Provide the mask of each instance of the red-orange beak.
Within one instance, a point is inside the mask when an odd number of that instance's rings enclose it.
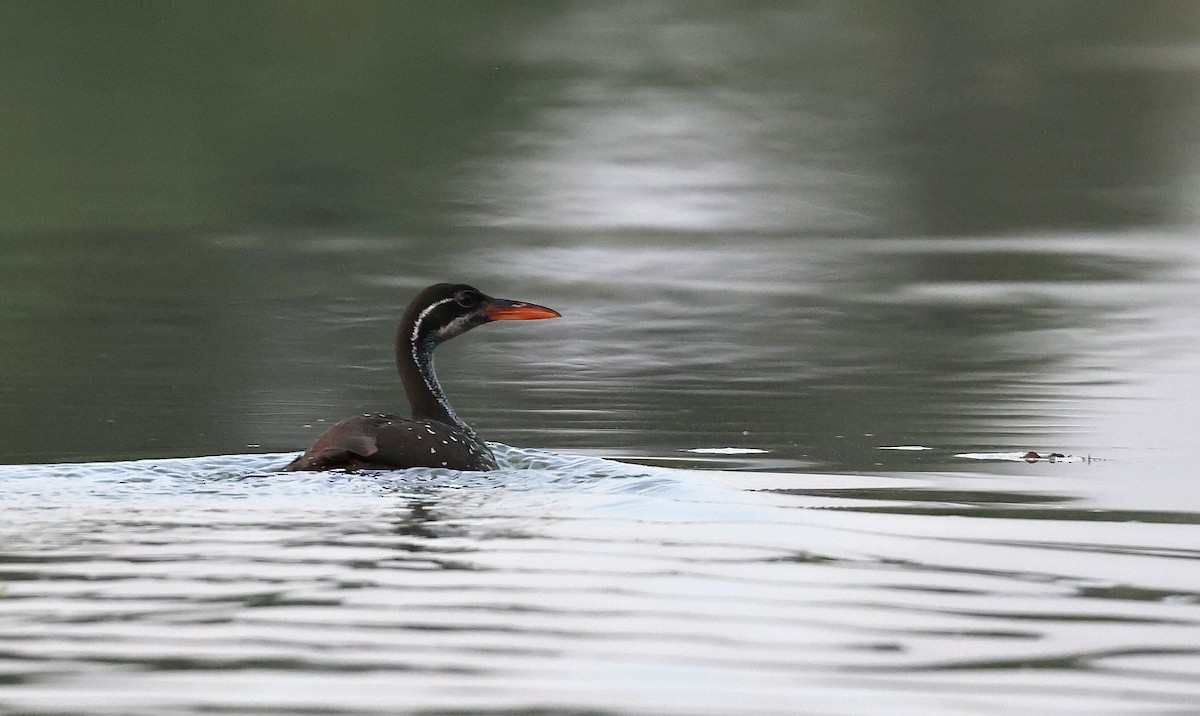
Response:
[[[541,319],[561,317],[561,314],[554,310],[540,305],[512,300],[491,298],[482,313],[490,320],[524,320]]]

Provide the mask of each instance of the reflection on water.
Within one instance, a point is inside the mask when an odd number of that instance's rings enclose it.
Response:
[[[103,704],[112,711],[377,713],[451,709],[467,713],[541,708],[603,713],[794,713],[796,702],[836,713],[1006,711],[1089,713],[1166,710],[1200,698],[1194,675],[1200,651],[1200,591],[1193,534],[1200,517],[1188,448],[1196,431],[1197,258],[1191,243],[1165,235],[972,241],[785,241],[745,237],[738,243],[594,237],[585,247],[543,238],[449,245],[414,265],[388,241],[284,246],[261,240],[191,242],[174,273],[195,265],[292,266],[285,275],[256,270],[225,286],[194,285],[189,302],[144,305],[122,279],[164,265],[62,251],[53,271],[68,277],[102,265],[116,272],[84,314],[86,341],[58,332],[8,355],[28,375],[49,356],[71,356],[41,383],[5,388],[5,404],[27,406],[6,430],[15,449],[61,461],[64,447],[107,454],[299,448],[331,419],[400,402],[388,345],[401,303],[449,259],[487,291],[518,294],[561,309],[565,317],[535,332],[482,328],[438,351],[444,381],[460,409],[486,436],[557,451],[505,449],[502,472],[282,476],[268,471],[295,454],[0,468],[0,710],[72,713]],[[53,294],[18,311],[15,320],[53,326],[72,310]],[[974,461],[960,454],[1036,450],[1088,458],[1080,461]],[[621,464],[579,454],[622,455]],[[20,278],[39,285],[38,268]]]
[[[1188,241],[1163,235],[1118,235],[1107,238],[1039,237],[969,241],[784,241],[744,237],[735,243],[687,238],[507,239],[501,244],[452,243],[417,262],[388,241],[293,247],[265,242],[186,242],[176,263],[60,248],[52,263],[13,274],[10,290],[61,283],[9,319],[10,335],[28,332],[32,339],[5,353],[9,375],[29,376],[28,382],[7,384],[3,393],[10,462],[224,453],[303,447],[331,421],[364,411],[403,410],[403,396],[391,362],[391,339],[402,306],[417,288],[439,279],[464,278],[497,295],[520,295],[561,310],[566,318],[530,331],[525,325],[487,327],[444,346],[437,354],[443,381],[460,412],[487,436],[512,444],[663,458],[694,448],[733,447],[768,450],[773,458],[835,470],[919,469],[962,464],[956,453],[1030,450],[1112,458],[1120,451],[1183,447],[1198,426],[1187,406],[1198,390],[1188,364],[1195,352],[1198,261]],[[188,279],[195,266],[251,267],[216,284]],[[1187,470],[1182,452],[1156,453],[1152,461],[1181,476]],[[113,281],[72,290],[70,281],[97,270]],[[897,444],[930,447],[920,452],[879,450]]]
[[[898,218],[894,200],[900,180],[889,172],[881,98],[863,85],[862,67],[829,59],[848,59],[830,46],[829,31],[837,27],[844,42],[869,44],[878,37],[850,11],[833,4],[801,7],[767,3],[744,9],[732,23],[718,6],[697,9],[672,3],[631,3],[618,6],[580,4],[554,16],[516,49],[528,75],[521,77],[516,95],[531,119],[498,135],[496,147],[472,161],[469,179],[458,193],[466,197],[469,222],[490,226],[561,230],[611,231],[632,228],[657,231],[871,234]]]
[[[555,231],[627,228],[712,232],[745,230],[828,235],[960,234],[1163,223],[1194,215],[1196,64],[1197,9],[1190,4],[1052,3],[946,1],[694,3],[648,0],[636,3],[545,3],[468,7],[403,3],[311,3],[275,8],[236,4],[163,7],[10,3],[0,9],[0,90],[24,108],[0,117],[7,232],[310,227],[450,231],[462,225],[538,227]]]
[[[488,476],[445,472],[283,475],[262,471],[285,463],[289,455],[0,469],[7,490],[0,530],[5,594],[0,603],[1,707],[15,711],[76,712],[100,705],[112,712],[234,711],[273,713],[312,709],[333,713],[542,709],[603,713],[795,713],[796,703],[841,713],[994,711],[1009,708],[1080,713],[1159,709],[1200,698],[1189,667],[1200,654],[1200,577],[1187,565],[1200,555],[1183,546],[1200,513],[1155,522],[1107,509],[1075,510],[1078,500],[1025,477],[895,475],[837,476],[644,468],[495,446],[505,468]]]

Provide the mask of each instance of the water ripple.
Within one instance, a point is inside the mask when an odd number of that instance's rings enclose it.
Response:
[[[792,713],[800,698],[833,712],[877,713],[885,704],[932,713],[1010,708],[1014,691],[1027,708],[1047,712],[1068,704],[1150,711],[1200,697],[1190,670],[1200,652],[1200,589],[1195,550],[1179,548],[1194,519],[1098,520],[1069,496],[923,475],[817,475],[674,469],[494,445],[503,468],[490,474],[443,471],[283,474],[274,471],[292,456],[283,454],[0,468],[1,515],[0,708],[61,714],[105,704],[101,712],[257,712],[313,710],[331,713],[516,710],[606,713]],[[861,708],[833,707],[866,686],[874,698]],[[606,706],[598,709],[593,685],[604,684]]]

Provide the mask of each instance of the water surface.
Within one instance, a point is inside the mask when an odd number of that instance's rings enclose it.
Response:
[[[484,433],[533,450],[497,445],[501,471],[278,475],[292,453],[3,467],[0,471],[4,596],[0,603],[5,708],[19,712],[503,713],[527,710],[600,713],[1186,713],[1200,697],[1194,676],[1200,652],[1200,573],[1194,568],[1200,511],[1188,447],[1194,429],[1197,261],[1190,243],[1175,237],[1118,235],[973,241],[807,242],[744,238],[735,248],[609,237],[578,247],[512,240],[505,247],[474,252],[460,266],[486,288],[562,308],[563,320],[485,327],[444,347],[439,364],[452,397]],[[315,241],[294,259],[324,270],[373,256],[374,270],[347,278],[352,291],[254,285],[267,296],[245,304],[222,297],[227,326],[258,324],[253,353],[224,364],[256,369],[227,377],[226,405],[147,400],[140,415],[114,413],[114,428],[167,432],[173,418],[198,426],[196,434],[172,437],[195,450],[214,439],[205,424],[271,447],[304,440],[356,406],[395,406],[399,395],[387,350],[394,317],[380,308],[428,279],[397,270],[387,241],[337,251]],[[150,355],[122,390],[165,391],[180,371]],[[151,329],[204,369],[193,326],[150,323]],[[278,248],[220,242],[195,249],[210,260],[263,259]],[[1022,461],[1030,449],[1064,458]],[[980,263],[1012,270],[981,277]]]
[[[426,470],[403,473],[280,475],[269,472],[291,454],[4,469],[4,706],[18,712],[320,712],[324,713],[556,711],[618,713],[1000,713],[1016,707],[1037,713],[1172,712],[1200,697],[1190,671],[1200,649],[1200,581],[1192,568],[1197,511],[1105,508],[1064,488],[1098,476],[1087,465],[1061,464],[1058,477],[964,472],[844,475],[644,467],[498,446],[503,469],[485,476]]]

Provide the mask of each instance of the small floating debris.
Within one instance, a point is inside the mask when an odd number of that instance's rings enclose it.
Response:
[[[956,454],[955,457],[976,460],[1023,461],[1028,463],[1041,462],[1065,462],[1069,463],[1082,462],[1087,458],[1055,452],[1041,454],[1033,451],[1023,453],[1017,452],[993,453],[964,453]]]
[[[917,445],[900,445],[898,446],[881,446],[877,449],[884,450],[909,451],[922,451],[931,450],[934,448]]]
[[[707,448],[696,448],[681,450],[685,452],[703,454],[737,455],[744,454],[764,454],[769,452],[768,450],[753,448],[725,447],[711,447]]]
[[[1043,459],[1051,461],[1055,461],[1057,459],[1062,459],[1066,457],[1063,453],[1049,453],[1043,456],[1038,453],[1033,451],[1028,451],[1022,458],[1029,461],[1034,461]]]

